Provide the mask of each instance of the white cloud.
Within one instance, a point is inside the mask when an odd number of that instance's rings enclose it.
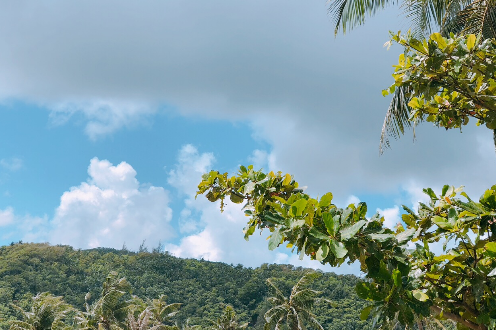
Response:
[[[219,204],[209,202],[204,196],[200,196],[195,200],[196,186],[201,179],[201,175],[210,169],[215,160],[211,153],[200,153],[193,145],[186,145],[181,150],[178,157],[178,163],[174,170],[170,170],[168,182],[177,189],[178,194],[184,196],[185,207],[181,213],[188,220],[184,226],[197,233],[184,236],[178,244],[169,244],[165,247],[176,256],[183,257],[203,258],[208,260],[232,263],[241,263],[247,266],[257,266],[265,262],[272,263],[276,258],[276,254],[268,250],[266,241],[267,233],[261,235],[254,235],[247,243],[243,238],[243,228],[246,224],[248,218],[244,216],[240,205],[230,203],[226,203],[224,212],[220,213]]]
[[[356,196],[352,195],[350,195],[347,200],[346,202],[346,206],[350,204],[355,204],[355,205],[359,203],[360,203],[360,199]]]
[[[377,212],[378,212],[383,216],[384,216],[385,221],[384,222],[384,226],[386,227],[394,230],[394,228],[397,224],[401,222],[400,213],[399,207],[396,204],[395,206],[391,208],[381,209],[377,208]]]
[[[14,212],[12,207],[8,207],[4,210],[1,210],[0,208],[0,227],[2,227],[10,224],[13,223],[14,219]]]
[[[155,245],[174,236],[173,230],[169,223],[172,217],[172,211],[169,205],[169,199],[168,192],[161,187],[148,186],[143,188],[136,179],[136,172],[131,165],[123,162],[116,166],[107,161],[93,158],[88,169],[89,179],[78,186],[73,187],[62,195],[60,204],[56,210],[53,221],[53,228],[49,236],[50,242],[66,244],[82,248],[91,248],[101,246],[120,248],[124,243],[132,250],[136,250],[143,240]]]
[[[85,124],[85,132],[93,141],[99,138],[112,133],[124,127],[130,128],[147,123],[146,119],[157,112],[157,107],[146,103],[142,103],[118,100],[97,100],[99,101],[63,102],[47,106],[51,109],[50,116],[51,120],[54,125],[59,125],[64,124],[72,117],[83,117]]]
[[[0,166],[7,170],[14,172],[22,168],[23,167],[23,163],[22,159],[16,157],[12,157],[10,158],[6,158],[0,159]]]
[[[181,193],[192,197],[196,192],[197,186],[201,179],[201,175],[213,169],[212,167],[215,158],[212,153],[205,153],[199,154],[198,150],[194,146],[187,144],[181,148],[178,158],[178,163],[175,169],[169,171],[168,183],[177,189]]]

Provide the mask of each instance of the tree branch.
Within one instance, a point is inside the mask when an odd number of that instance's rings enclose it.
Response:
[[[487,327],[483,325],[477,324],[471,321],[463,319],[462,317],[456,314],[450,312],[444,311],[439,307],[437,306],[431,306],[430,308],[433,313],[438,314],[443,313],[443,317],[454,321],[464,325],[471,329],[476,330],[487,330]]]

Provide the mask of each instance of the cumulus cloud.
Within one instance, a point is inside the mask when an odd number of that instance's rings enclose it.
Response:
[[[377,212],[378,212],[383,216],[384,216],[385,221],[384,222],[384,226],[388,228],[392,229],[399,223],[401,223],[400,212],[399,208],[396,204],[393,208],[379,209],[378,207]]]
[[[229,263],[241,263],[247,266],[257,266],[265,262],[272,263],[277,260],[277,255],[267,249],[266,234],[260,235],[254,235],[247,243],[243,238],[243,229],[247,221],[241,209],[241,205],[227,203],[224,212],[220,213],[219,204],[209,202],[203,195],[195,199],[196,187],[202,175],[210,169],[215,160],[214,156],[209,153],[200,153],[193,145],[186,145],[180,150],[177,167],[169,172],[169,184],[176,188],[178,194],[184,197],[184,209],[180,214],[189,220],[183,224],[183,232],[193,231],[185,236],[176,244],[167,244],[166,249],[176,256],[185,257],[202,258],[213,261],[221,261]]]
[[[159,241],[167,240],[175,235],[169,221],[172,217],[172,211],[169,205],[169,198],[168,193],[163,187],[145,186],[140,185],[136,178],[136,172],[131,165],[123,162],[115,166],[106,160],[101,160],[93,157],[88,168],[89,180],[63,193],[60,204],[56,210],[52,223],[53,228],[50,234],[50,242],[66,244],[82,248],[91,248],[101,246],[120,248],[124,245],[135,251],[144,239],[150,244],[158,245]]]
[[[0,227],[2,227],[11,224],[14,220],[14,215],[13,208],[11,207],[7,207],[6,209],[2,210],[0,208]]]

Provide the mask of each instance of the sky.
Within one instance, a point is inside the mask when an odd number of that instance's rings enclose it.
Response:
[[[75,2],[19,0],[0,4],[0,246],[16,241],[62,243],[83,249],[99,247],[138,249],[142,243],[150,249],[161,245],[175,256],[210,260],[255,267],[263,263],[289,263],[343,273],[358,273],[357,265],[346,265],[334,270],[307,259],[301,260],[283,247],[268,252],[265,232],[245,242],[242,232],[246,219],[237,205],[228,205],[225,212],[195,193],[202,174],[213,169],[235,173],[240,164],[253,164],[260,169],[289,172],[315,196],[332,190],[338,207],[362,200],[368,203],[370,212],[380,211],[391,226],[399,221],[402,203],[410,207],[425,199],[421,188],[430,187],[439,192],[444,184],[463,186],[476,199],[496,181],[496,159],[490,131],[470,124],[461,131],[447,131],[425,124],[416,127],[416,141],[411,130],[390,144],[392,148],[379,155],[380,132],[389,101],[380,92],[393,82],[391,75],[401,49],[395,45],[389,50],[383,47],[391,31],[408,30],[408,23],[397,7],[384,9],[355,30],[334,36],[333,18],[327,13],[328,2],[315,0],[189,1],[116,0]]]

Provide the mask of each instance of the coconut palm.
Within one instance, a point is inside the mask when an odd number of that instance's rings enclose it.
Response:
[[[39,293],[39,294],[32,298],[32,305],[30,311],[25,311],[20,307],[15,305],[11,305],[21,313],[23,320],[10,321],[10,330],[62,330],[70,328],[64,321],[68,316],[69,313],[74,310],[72,306],[64,302],[62,297],[55,296],[47,292]]]
[[[126,300],[126,294],[130,294],[131,287],[125,278],[118,278],[117,272],[111,272],[106,278],[104,282],[100,298],[92,304],[89,303],[91,296],[88,292],[85,298],[86,311],[81,313],[75,317],[76,321],[80,329],[116,330],[121,329],[128,315],[128,310],[132,300]]]
[[[286,297],[278,287],[274,283],[272,279],[267,279],[267,282],[275,294],[267,299],[274,306],[267,311],[264,316],[265,320],[265,330],[273,329],[278,330],[282,328],[285,323],[289,330],[306,330],[305,323],[318,330],[324,330],[311,311],[314,304],[322,299],[317,297],[322,293],[306,287],[317,277],[321,275],[317,273],[307,273],[302,277],[292,289],[289,297]]]
[[[411,21],[411,28],[416,37],[425,37],[433,32],[438,31],[446,37],[452,32],[456,34],[474,34],[479,35],[483,38],[496,38],[496,2],[492,0],[404,0],[400,1],[390,0],[333,0],[330,5],[329,11],[335,20],[335,34],[340,28],[344,32],[359,25],[363,24],[367,16],[371,16],[376,12],[390,5],[400,4],[407,19]],[[390,146],[389,137],[396,139],[404,134],[405,129],[412,126],[409,117],[411,110],[408,105],[409,99],[409,91],[404,88],[397,88],[394,94],[386,114],[380,137],[380,153]],[[493,133],[496,146],[496,129]]]
[[[245,329],[248,325],[248,323],[240,324],[238,323],[236,314],[232,306],[228,305],[224,308],[223,315],[214,322],[211,328],[213,330],[241,330]]]
[[[162,324],[166,326],[174,326],[174,322],[171,320],[179,311],[181,303],[166,304],[166,295],[162,295],[157,299],[149,300],[148,303],[149,307],[148,308],[150,312],[155,323]]]
[[[153,314],[149,308],[145,308],[136,318],[132,311],[129,311],[127,321],[127,329],[130,330],[170,330],[172,327],[159,323],[155,325],[153,319]]]

